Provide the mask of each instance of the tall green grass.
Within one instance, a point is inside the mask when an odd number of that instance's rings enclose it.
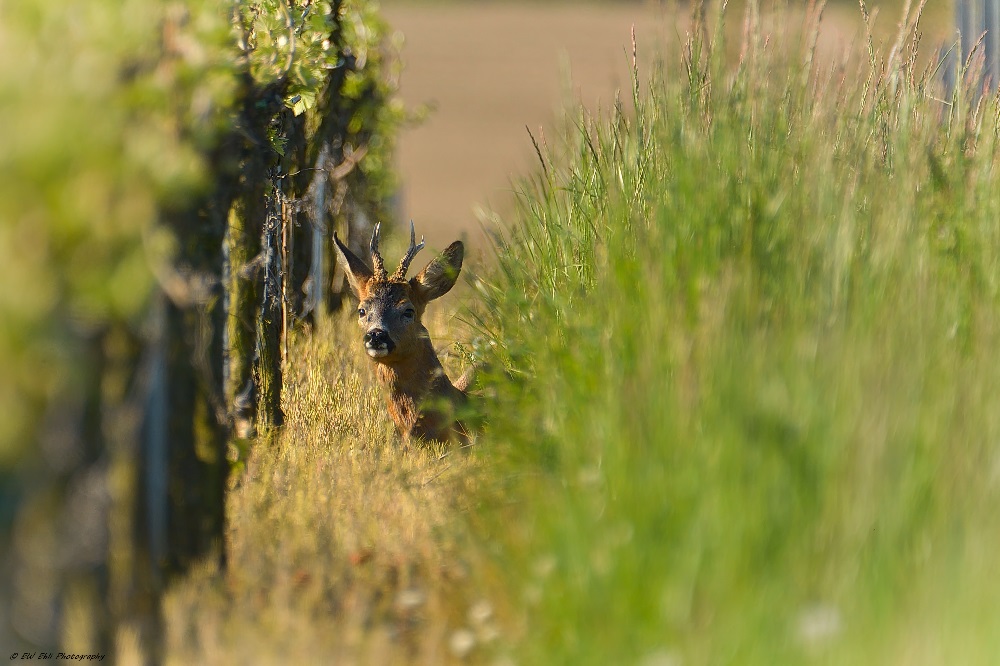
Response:
[[[940,85],[940,68],[917,66],[918,15],[904,16],[897,41],[833,61],[814,52],[815,12],[802,36],[765,35],[751,6],[738,66],[724,63],[721,22],[694,21],[690,38],[647,79],[637,72],[631,110],[578,116],[558,143],[539,146],[540,168],[522,187],[519,208],[500,245],[498,271],[482,288],[487,307],[479,325],[495,345],[496,360],[510,371],[491,407],[488,439],[500,470],[482,526],[513,589],[511,651],[525,664],[992,663],[1000,651],[1000,585],[992,572],[1000,541],[1000,252],[999,104],[969,83],[948,94]]]

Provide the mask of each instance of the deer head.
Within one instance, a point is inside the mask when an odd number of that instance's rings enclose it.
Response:
[[[424,246],[423,237],[418,245],[415,241],[415,233],[412,221],[409,248],[394,273],[388,275],[378,249],[380,225],[376,224],[370,243],[372,265],[371,269],[334,235],[335,244],[346,273],[350,287],[360,301],[358,310],[359,324],[365,332],[363,340],[367,355],[378,363],[391,365],[408,359],[418,353],[424,353],[429,346],[429,335],[421,320],[427,304],[447,293],[454,286],[462,266],[464,248],[461,241],[454,242],[414,277],[407,280],[406,275],[413,258]]]

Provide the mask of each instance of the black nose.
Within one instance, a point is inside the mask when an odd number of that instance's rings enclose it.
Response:
[[[372,329],[365,334],[364,341],[366,347],[376,349],[385,349],[391,352],[394,346],[394,344],[389,335],[384,329]]]

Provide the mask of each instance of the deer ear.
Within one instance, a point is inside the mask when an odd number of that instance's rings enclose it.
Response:
[[[442,254],[433,260],[418,274],[410,280],[411,287],[417,296],[426,303],[442,296],[448,292],[455,284],[462,266],[464,254],[464,244],[460,241],[456,241],[446,248]]]
[[[347,276],[351,289],[358,298],[362,298],[362,292],[373,275],[373,271],[347,247],[343,245],[335,232],[334,237],[336,249]]]

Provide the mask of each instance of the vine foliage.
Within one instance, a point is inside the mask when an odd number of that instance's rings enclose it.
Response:
[[[140,649],[155,661],[159,645],[158,598],[172,576],[205,557],[224,565],[224,499],[231,467],[249,433],[281,424],[280,387],[286,335],[299,322],[318,324],[316,313],[339,306],[340,281],[332,258],[332,232],[357,240],[376,219],[388,217],[395,184],[390,168],[395,130],[406,114],[394,96],[399,71],[385,25],[371,0],[51,0],[44,3],[4,3],[0,12],[0,122],[11,131],[0,154],[0,356],[4,371],[0,399],[0,538],[10,549],[1,631],[19,641],[13,649],[115,650],[114,637],[135,636]]]

